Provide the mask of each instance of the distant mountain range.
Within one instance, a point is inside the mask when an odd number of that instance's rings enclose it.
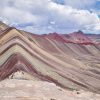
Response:
[[[55,84],[64,88],[73,90],[82,89],[100,93],[100,42],[100,34],[85,34],[81,31],[65,34],[52,33],[39,35],[38,34],[34,34],[21,30],[19,30],[13,27],[9,27],[9,26],[1,22],[0,23],[0,80],[7,78],[12,75],[12,79],[15,72],[20,71],[24,74],[24,72],[28,74],[23,78],[28,79],[30,79],[41,80],[55,83]],[[27,77],[28,75],[28,78],[24,78]]]

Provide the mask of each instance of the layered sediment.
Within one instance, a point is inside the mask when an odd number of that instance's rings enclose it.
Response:
[[[51,82],[55,83],[55,84],[64,88],[74,90],[81,89],[90,91],[97,92],[99,93],[100,85],[100,44],[94,41],[91,40],[94,40],[81,33],[80,32],[79,36],[76,36],[76,33],[68,35],[63,34],[63,35],[55,33],[46,35],[39,35],[33,34],[23,31],[17,29],[12,27],[7,27],[7,28],[1,31],[0,34],[0,79],[1,81],[9,77],[18,71],[19,72],[24,72],[28,74],[25,74],[27,78],[23,77],[26,79],[33,79]]]

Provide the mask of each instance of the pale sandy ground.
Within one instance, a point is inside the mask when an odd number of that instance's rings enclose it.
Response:
[[[0,100],[100,100],[100,96],[99,94],[95,94],[90,92],[86,92],[82,90],[80,91],[78,91],[80,93],[78,94],[77,95],[77,91],[75,91],[71,92],[73,91],[67,91],[59,87],[52,83],[45,82],[39,81],[25,80],[11,79],[7,79],[5,80],[0,82]]]

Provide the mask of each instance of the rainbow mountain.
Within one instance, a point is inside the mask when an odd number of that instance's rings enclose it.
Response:
[[[39,35],[30,33],[22,30],[19,30],[13,27],[9,27],[9,26],[1,22],[0,23],[0,79],[1,81],[9,77],[18,71],[24,73],[25,77],[23,78],[29,79],[46,81],[55,83],[57,85],[66,89],[76,90],[81,89],[100,93],[99,91],[100,89],[100,35],[98,34],[85,34],[81,31],[75,32],[68,34],[64,34],[52,33]]]

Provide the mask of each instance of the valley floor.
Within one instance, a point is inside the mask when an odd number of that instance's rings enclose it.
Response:
[[[93,93],[91,92],[87,92],[82,90],[78,91],[68,91],[61,88],[52,83],[45,82],[41,81],[23,80],[13,79],[7,79],[5,80],[0,82],[0,100],[100,100],[100,95],[98,94]]]

